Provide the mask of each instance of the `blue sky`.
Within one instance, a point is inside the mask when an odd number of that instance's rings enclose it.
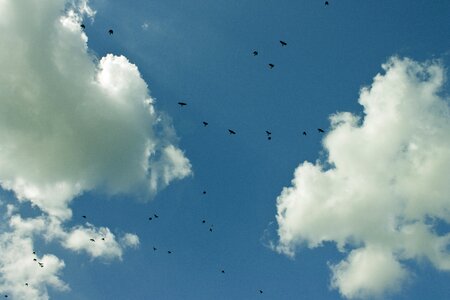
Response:
[[[338,290],[330,288],[330,264],[336,264],[349,254],[340,253],[332,241],[318,248],[297,247],[294,260],[269,248],[268,243],[277,241],[277,198],[284,187],[290,186],[294,171],[303,162],[327,158],[317,128],[330,129],[329,116],[337,112],[349,112],[362,116],[362,107],[358,102],[360,87],[371,85],[375,75],[383,71],[381,67],[391,56],[407,57],[420,62],[439,59],[445,67],[449,67],[450,5],[449,1],[331,1],[327,8],[322,1],[203,1],[120,1],[92,0],[89,5],[97,12],[93,21],[85,20],[88,49],[100,58],[108,54],[123,55],[138,68],[155,101],[156,110],[169,115],[177,136],[174,142],[192,164],[192,175],[172,182],[153,197],[138,197],[131,192],[111,196],[99,189],[86,190],[71,202],[73,216],[65,226],[84,224],[83,215],[95,226],[106,226],[118,236],[128,232],[138,235],[140,242],[138,249],[126,249],[121,260],[93,259],[87,254],[69,252],[56,242],[47,243],[41,238],[35,238],[35,247],[44,253],[51,253],[66,262],[60,276],[72,289],[66,293],[49,288],[51,299],[345,299]],[[446,299],[450,298],[449,273],[437,270],[426,260],[403,260],[413,275],[400,291],[383,299]],[[22,217],[41,215],[42,211],[26,202],[19,204]],[[5,203],[16,203],[15,194],[4,189],[1,196]],[[267,140],[265,130],[272,131],[272,140]],[[230,136],[226,129],[234,129],[238,134]],[[186,107],[178,107],[178,101],[188,102]],[[281,48],[279,40],[287,41],[288,45]],[[442,92],[448,96],[448,82]],[[156,212],[158,219],[148,220]],[[276,64],[270,71],[267,63]],[[115,35],[106,34],[111,27]],[[251,55],[257,49],[259,56]],[[210,124],[203,128],[202,121]]]

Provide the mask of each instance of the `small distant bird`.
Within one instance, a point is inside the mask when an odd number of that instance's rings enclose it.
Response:
[[[111,28],[108,32],[110,36],[111,35],[114,33],[112,29]]]
[[[204,195],[207,193],[205,190],[201,193]]]
[[[211,228],[209,228],[209,231],[212,232],[214,230]]]
[[[36,257],[35,259],[34,257],[33,261],[37,261]]]
[[[273,69],[275,65],[271,63],[267,65],[270,67],[268,68]]]
[[[236,132],[230,129],[228,129],[229,134],[235,135],[236,133]]]
[[[253,51],[253,55],[256,56],[258,55],[258,51]]]
[[[267,131],[265,131],[267,135],[271,135],[272,133],[266,130]]]
[[[307,135],[306,131],[303,131],[303,135],[306,136]]]
[[[325,6],[328,6],[329,5],[329,1],[325,1]]]
[[[202,220],[203,225],[205,222],[206,224],[206,220]]]
[[[208,124],[208,122],[203,121],[203,124],[205,128]]]
[[[38,262],[39,266],[42,268],[44,266],[42,262]]]
[[[26,283],[24,284],[27,286],[30,284]]]
[[[281,40],[280,41],[281,46],[287,46],[287,43]]]
[[[326,132],[322,129],[320,128],[319,128],[317,130],[322,133]]]
[[[9,295],[4,295],[5,298],[9,297],[7,296]]]
[[[160,217],[156,214],[154,214],[155,219],[156,218],[158,218]]]
[[[169,253],[167,254],[171,254],[173,252],[170,251],[166,251]]]
[[[153,250],[156,251],[157,249],[157,248],[153,246]]]
[[[179,102],[177,103],[181,106],[185,106],[188,104],[184,102]]]
[[[34,250],[33,252],[34,256],[36,253]]]
[[[102,237],[102,240],[105,241],[105,239],[106,238]]]
[[[147,218],[150,220],[152,220],[152,217]]]
[[[85,25],[83,24],[81,24],[80,27],[84,30],[85,29]]]
[[[264,292],[261,290],[259,290],[260,294],[262,294]]]
[[[95,241],[92,237],[90,240],[91,242],[95,242]]]
[[[224,270],[220,270],[222,271],[220,272],[224,274],[226,272]]]
[[[84,214],[82,217],[82,218],[86,219],[87,218]]]

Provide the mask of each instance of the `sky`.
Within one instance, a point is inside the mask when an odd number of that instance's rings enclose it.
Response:
[[[168,0],[164,1],[76,0],[0,0],[0,67],[0,294],[13,299],[414,299],[448,299],[450,274],[450,92],[448,80],[450,61],[450,1],[330,1],[326,8],[323,1],[242,1]]]

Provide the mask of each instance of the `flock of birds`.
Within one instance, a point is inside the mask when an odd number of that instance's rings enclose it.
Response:
[[[36,256],[33,261],[37,263],[40,268],[44,268],[44,263],[37,260]],[[272,132],[267,130],[265,131],[268,140],[272,140]],[[156,214],[154,214],[147,219],[151,222],[153,219],[157,219],[160,217]],[[228,133],[231,135],[237,135],[236,131],[228,128]],[[288,42],[281,40],[279,42],[282,47],[286,47]],[[189,105],[185,102],[177,102],[182,107]],[[269,69],[274,69],[275,65],[271,63],[268,64]],[[252,51],[253,56],[256,56],[260,53],[256,50]],[[202,123],[205,128],[210,124],[204,120]],[[320,134],[325,132],[322,128],[316,128]],[[113,29],[109,29],[108,32],[109,35],[113,35],[114,33]],[[213,233],[213,223],[209,227],[209,231]],[[85,28],[85,24],[81,24],[80,26],[83,31]],[[95,242],[95,240],[92,236],[89,240],[91,242]],[[172,250],[167,250],[167,254],[173,254]],[[305,136],[308,134],[305,130],[301,133]],[[325,1],[325,6],[329,6],[329,1]],[[157,251],[159,249],[153,246],[153,251]],[[263,294],[263,290],[258,290],[259,294]],[[222,269],[220,273],[225,274],[225,270]],[[83,215],[82,218],[87,220],[87,216]],[[206,220],[202,220],[202,224],[206,224]],[[101,241],[105,241],[105,237],[101,237]],[[29,282],[25,282],[25,286],[29,286]],[[207,191],[203,191],[202,194],[205,195]],[[5,293],[4,297],[6,298],[9,296]],[[35,251],[33,251],[33,255],[37,255]]]

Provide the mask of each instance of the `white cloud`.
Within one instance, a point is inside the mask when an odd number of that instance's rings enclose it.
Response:
[[[46,242],[55,241],[70,251],[87,253],[93,258],[121,259],[125,247],[138,247],[139,237],[128,233],[117,238],[107,227],[95,227],[91,224],[66,228],[63,224],[73,216],[69,205],[73,199],[87,191],[96,190],[109,195],[138,192],[150,197],[174,180],[191,175],[191,164],[182,151],[175,145],[176,136],[168,117],[155,110],[154,103],[137,67],[124,57],[109,54],[99,60],[88,50],[86,33],[79,27],[84,17],[93,18],[96,12],[89,6],[87,0],[2,0],[0,4],[0,29],[3,33],[0,48],[0,141],[0,187],[14,193],[19,201],[28,201],[45,213],[36,218],[22,219],[17,205],[8,205],[4,218],[9,223],[0,227],[0,291],[8,291],[16,299],[48,299],[47,286],[66,291],[69,287],[58,278],[65,262],[52,255],[39,257],[46,267],[35,270],[36,265],[31,256],[34,237],[41,236]],[[23,285],[26,280],[31,281],[28,286]],[[15,268],[23,271],[14,273]]]
[[[292,256],[301,244],[312,248],[321,246],[325,241],[334,241],[341,252],[351,251],[346,259],[331,267],[332,275],[332,287],[338,289],[342,295],[348,298],[362,298],[382,295],[387,292],[393,292],[412,275],[403,265],[404,261],[425,258],[440,270],[450,270],[450,254],[446,247],[450,244],[450,234],[439,235],[435,227],[438,222],[450,223],[450,186],[447,181],[450,176],[450,111],[448,99],[441,95],[445,79],[444,69],[439,62],[418,63],[409,59],[394,58],[382,66],[386,74],[377,74],[371,87],[361,89],[359,102],[364,108],[364,116],[361,118],[350,113],[337,113],[331,117],[331,129],[325,138],[323,144],[328,153],[328,162],[304,162],[296,170],[291,187],[284,188],[277,200],[277,214],[279,241],[276,250]]]

